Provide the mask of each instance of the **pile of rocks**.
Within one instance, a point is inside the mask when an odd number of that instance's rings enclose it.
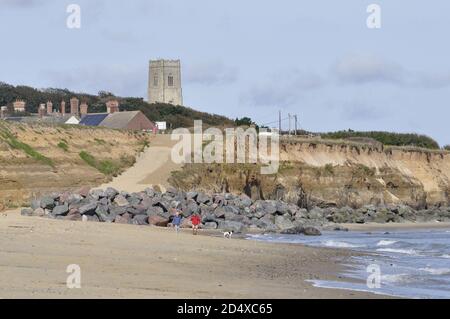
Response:
[[[213,229],[232,230],[238,233],[249,230],[258,230],[268,232],[278,232],[288,234],[295,234],[320,235],[318,228],[341,230],[340,223],[361,223],[374,222],[378,223],[399,222],[420,222],[435,221],[450,222],[450,207],[442,207],[425,210],[415,210],[410,207],[402,205],[388,206],[374,206],[370,205],[357,209],[347,207],[339,208],[322,208],[316,207],[309,210],[278,200],[260,200],[252,201],[247,195],[236,195],[228,193],[210,195],[203,192],[183,192],[170,187],[164,194],[149,187],[142,192],[136,193],[120,192],[112,188],[106,190],[83,188],[76,192],[55,193],[32,201],[31,208],[23,209],[22,214],[29,216],[43,216],[56,219],[77,220],[142,225],[168,226],[172,220],[171,208],[178,208],[184,216],[182,227],[190,227],[190,216],[196,212],[202,216],[202,227],[206,229]]]
[[[297,206],[280,201],[266,200],[252,201],[247,195],[235,195],[227,193],[210,195],[202,192],[183,192],[170,187],[164,194],[150,188],[138,193],[120,192],[110,187],[105,190],[84,188],[75,192],[54,193],[32,201],[31,208],[22,209],[22,215],[47,217],[56,219],[77,220],[142,225],[168,226],[172,220],[171,208],[177,208],[182,212],[183,218],[182,227],[190,227],[190,216],[195,213],[201,214],[203,229],[213,229],[232,230],[238,233],[249,230],[257,230],[273,232],[302,233],[309,235],[320,235],[320,231],[312,226],[323,224],[308,219],[306,210],[301,209]]]

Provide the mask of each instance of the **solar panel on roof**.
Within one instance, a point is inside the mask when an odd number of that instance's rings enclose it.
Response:
[[[97,126],[110,114],[105,113],[105,114],[89,114],[84,116],[81,120],[79,124],[81,125],[92,126]]]

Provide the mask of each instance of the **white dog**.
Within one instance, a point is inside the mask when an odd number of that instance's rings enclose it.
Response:
[[[233,232],[234,231],[227,231],[229,232],[224,232],[223,234],[224,238],[231,239]]]

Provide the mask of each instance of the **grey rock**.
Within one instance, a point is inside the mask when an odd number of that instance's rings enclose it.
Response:
[[[199,193],[198,194],[196,200],[198,204],[204,203],[202,204],[210,203],[211,201],[211,197],[206,194],[205,194],[201,192]]]
[[[105,191],[106,196],[113,201],[116,196],[119,192],[114,188],[110,187],[108,187]]]
[[[282,231],[287,229],[295,227],[295,226],[291,220],[284,216],[277,215],[276,217],[275,215],[275,223],[276,227]]]
[[[216,222],[206,222],[203,226],[204,229],[217,229],[218,225]]]
[[[244,224],[240,222],[234,221],[220,221],[218,225],[218,228],[223,230],[226,231],[232,231],[236,233],[240,233],[244,231],[245,229]]]
[[[304,230],[304,227],[300,226],[295,226],[290,228],[282,230],[281,233],[284,234],[303,234]]]
[[[320,231],[317,228],[313,227],[305,227],[303,230],[303,234],[307,236],[320,236],[322,235]]]
[[[52,209],[56,206],[55,205],[54,197],[50,196],[45,196],[41,198],[40,203],[40,207],[44,209]]]
[[[41,207],[41,203],[40,200],[36,199],[35,199],[31,201],[31,209],[35,210],[36,209]]]
[[[132,220],[132,224],[137,225],[148,225],[148,218],[150,218],[146,215],[135,215]]]
[[[121,194],[115,197],[114,202],[116,205],[120,207],[129,206],[130,204],[126,198],[126,197]]]
[[[69,211],[69,206],[68,204],[64,204],[62,205],[57,206],[52,210],[52,214],[56,216],[66,216]]]
[[[239,200],[240,198],[240,202],[243,207],[248,207],[252,205],[252,201],[251,198],[244,194],[242,194],[241,196],[240,194]]]
[[[108,207],[103,205],[99,205],[96,209],[95,212],[101,222],[106,222],[108,219],[109,212],[108,211]]]
[[[85,215],[92,215],[94,214],[97,207],[97,202],[92,202],[87,204],[86,204],[80,207],[79,206],[79,210],[80,214]]]
[[[127,212],[127,207],[115,206],[109,206],[109,213],[117,216],[118,215],[122,215]]]

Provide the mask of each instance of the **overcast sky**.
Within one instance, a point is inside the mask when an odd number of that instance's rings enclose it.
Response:
[[[185,104],[199,110],[222,114],[233,118],[247,116],[262,124],[278,120],[278,112],[297,114],[302,128],[314,131],[326,131],[352,128],[358,130],[382,130],[423,133],[434,137],[442,144],[450,144],[449,126],[450,110],[450,0],[388,0],[305,1],[217,0],[164,1],[150,0],[0,0],[0,81],[37,87],[56,87],[91,93],[106,90],[122,96],[138,96],[146,98],[148,60],[158,58],[181,59],[184,100]],[[367,6],[372,3],[381,5],[381,29],[369,29],[366,24]],[[66,7],[72,3],[81,5],[81,29],[68,29]]]

